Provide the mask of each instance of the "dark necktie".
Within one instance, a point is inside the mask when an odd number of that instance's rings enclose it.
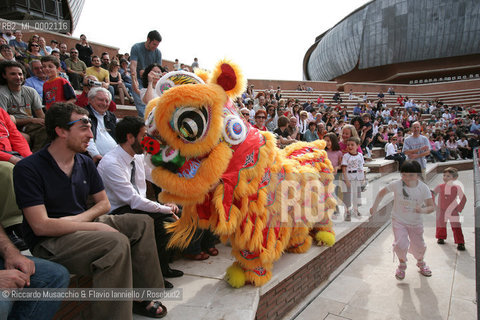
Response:
[[[135,182],[135,177],[136,171],[135,162],[133,159],[131,162],[132,167],[131,172],[131,176],[130,181],[132,185],[136,191],[138,194],[139,192]]]

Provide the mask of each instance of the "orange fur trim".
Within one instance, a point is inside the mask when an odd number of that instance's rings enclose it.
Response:
[[[227,65],[233,70],[236,83],[234,87],[226,91],[227,95],[233,100],[237,97],[241,95],[246,89],[247,82],[239,66],[227,59],[224,59],[218,62],[210,76],[208,83],[213,83],[218,85],[218,81],[222,74],[222,65]]]
[[[177,247],[181,249],[185,249],[190,243],[193,237],[198,226],[198,216],[196,212],[195,207],[190,207],[188,206],[183,208],[182,215],[181,219],[177,220],[174,222],[166,225],[167,232],[172,233],[168,245],[169,248],[173,247]]]
[[[196,68],[195,67],[194,72],[198,77],[200,77],[206,84],[208,80],[210,75],[210,72],[206,70],[198,68]]]

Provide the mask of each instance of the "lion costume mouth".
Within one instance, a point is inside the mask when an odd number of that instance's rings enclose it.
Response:
[[[142,140],[142,145],[149,155],[152,164],[157,167],[161,167],[182,178],[190,179],[194,178],[203,161],[207,156],[188,158],[183,157],[178,150],[166,145],[162,146],[158,149],[151,146],[156,142],[151,136],[147,136]],[[154,155],[152,152],[153,150],[158,150]]]

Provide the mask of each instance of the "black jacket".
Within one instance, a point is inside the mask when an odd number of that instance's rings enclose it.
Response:
[[[117,119],[115,115],[111,112],[107,110],[104,116],[104,120],[105,126],[108,132],[112,137],[116,142],[116,140],[115,131]],[[92,123],[92,127],[91,129],[93,133],[94,137],[94,140],[96,140],[98,122],[93,111],[93,107],[90,105],[86,105],[86,109],[89,113],[89,117]]]

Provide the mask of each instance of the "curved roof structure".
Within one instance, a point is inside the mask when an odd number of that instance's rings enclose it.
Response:
[[[9,20],[47,20],[51,21],[68,20],[70,23],[70,32],[72,33],[78,23],[85,1],[86,0],[38,0],[34,1],[16,0],[3,0],[0,4],[0,17]]]
[[[68,7],[70,12],[71,29],[71,33],[73,33],[73,31],[77,25],[85,2],[85,0],[67,0]]]
[[[382,66],[417,61],[480,54],[480,1],[476,0],[374,0],[357,9],[328,31],[319,36],[307,52],[304,59],[304,75],[307,80],[325,81],[332,80],[353,70],[357,67],[361,70]]]

